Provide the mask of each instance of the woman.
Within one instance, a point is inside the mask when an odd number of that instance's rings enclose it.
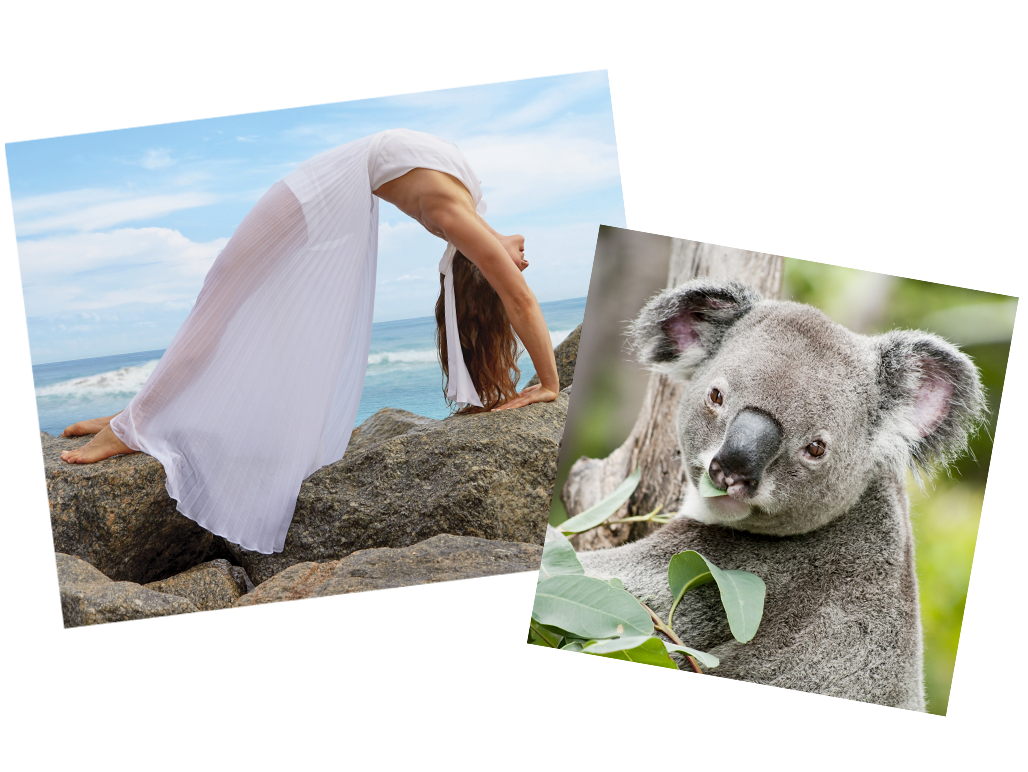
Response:
[[[500,236],[480,216],[485,209],[478,178],[455,145],[427,134],[402,129],[386,131],[331,150],[304,163],[269,190],[244,219],[211,268],[194,307],[145,385],[121,414],[68,426],[64,436],[97,433],[84,447],[61,454],[68,463],[91,463],[114,455],[144,451],[164,465],[168,490],[179,511],[206,529],[244,547],[267,554],[282,550],[301,482],[315,470],[342,458],[351,433],[362,389],[370,341],[377,254],[378,198],[388,201],[448,242],[440,267],[442,287],[437,316],[447,399],[475,408],[506,409],[555,399],[559,387],[549,334],[536,299],[520,273],[526,267],[521,236]],[[512,326],[539,373],[540,385],[517,394],[509,372]],[[469,303],[482,310],[484,282],[494,291],[492,315],[468,314]],[[458,310],[455,285],[469,294]],[[474,371],[467,369],[464,353],[470,353]],[[496,296],[505,313],[496,315]],[[484,350],[491,341],[498,351]]]

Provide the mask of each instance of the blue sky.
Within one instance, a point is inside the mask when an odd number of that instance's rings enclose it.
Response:
[[[164,348],[187,314],[211,264],[241,219],[268,187],[306,159],[335,146],[388,128],[405,127],[435,134],[457,143],[482,180],[488,222],[502,233],[523,233],[530,265],[525,275],[540,301],[586,296],[598,223],[626,226],[607,76],[603,71],[6,144],[21,270],[33,364]],[[431,315],[438,289],[437,263],[444,244],[390,205],[382,201],[375,317],[376,322]]]

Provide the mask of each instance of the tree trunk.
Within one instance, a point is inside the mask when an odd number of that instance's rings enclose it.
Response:
[[[580,513],[611,493],[639,465],[642,470],[641,482],[631,498],[611,519],[648,514],[659,506],[669,513],[677,511],[685,479],[675,427],[681,387],[663,375],[653,373],[650,378],[645,397],[633,429],[624,443],[605,459],[580,458],[572,467],[563,489],[563,500],[569,516]],[[671,252],[667,287],[671,288],[697,277],[725,278],[740,281],[760,291],[765,297],[778,298],[781,289],[783,257],[679,239],[669,239]],[[659,527],[651,522],[602,526],[574,537],[572,542],[578,550],[592,550],[612,547],[641,538]]]

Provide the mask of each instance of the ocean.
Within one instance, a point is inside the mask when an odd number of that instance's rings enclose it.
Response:
[[[444,418],[450,413],[442,394],[442,375],[435,348],[435,321],[431,316],[373,324],[367,371],[355,426],[383,407],[395,407],[432,418]],[[42,431],[58,436],[67,425],[90,418],[111,415],[123,409],[143,385],[165,351],[156,350],[37,365],[32,366],[39,423]],[[586,301],[585,297],[540,303],[554,347],[582,322]],[[518,387],[523,387],[536,373],[529,357],[525,355],[518,361],[522,374]]]

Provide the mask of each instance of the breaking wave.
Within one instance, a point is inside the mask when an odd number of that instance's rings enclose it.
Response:
[[[566,337],[574,331],[574,327],[573,329],[554,331],[549,331],[553,347],[555,347],[561,343]]]
[[[128,366],[115,370],[94,375],[71,379],[35,388],[36,397],[81,397],[92,398],[125,395],[133,396],[139,391],[155,368],[159,360],[155,359],[140,365]]]
[[[436,349],[419,349],[421,350],[390,351],[368,354],[368,366],[391,364],[417,364],[432,363],[437,361]]]

